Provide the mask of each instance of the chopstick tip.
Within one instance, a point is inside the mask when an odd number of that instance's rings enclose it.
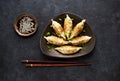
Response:
[[[23,60],[20,62],[27,63],[30,61],[28,60]]]
[[[26,64],[27,67],[32,67],[34,65],[32,64]]]

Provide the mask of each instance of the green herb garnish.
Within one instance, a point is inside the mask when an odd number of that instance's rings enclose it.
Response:
[[[64,37],[66,37],[66,34],[64,32]]]
[[[84,44],[80,45],[83,47],[86,46],[85,42]]]
[[[60,18],[57,20],[62,21],[62,19]]]
[[[46,35],[49,36],[50,34],[50,32],[47,32]]]
[[[73,30],[71,30],[70,33],[71,34]]]
[[[52,27],[52,25],[49,26]]]
[[[57,47],[55,45],[51,45],[52,49],[53,48]]]
[[[48,46],[47,44],[47,48],[50,48],[49,44]]]
[[[83,32],[85,33],[86,31],[84,28]]]
[[[48,41],[47,44],[50,44]]]
[[[72,17],[71,20],[74,20]]]
[[[48,50],[48,52],[51,52],[51,50]]]

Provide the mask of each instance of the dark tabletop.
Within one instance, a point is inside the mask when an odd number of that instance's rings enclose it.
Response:
[[[0,81],[120,81],[120,27],[120,0],[0,0]],[[74,13],[81,16],[82,18],[86,18],[88,23],[89,23],[96,37],[96,45],[94,50],[88,55],[83,57],[71,59],[67,59],[67,60],[74,61],[92,61],[92,66],[84,67],[53,67],[31,68],[26,68],[20,61],[23,59],[43,59],[62,60],[60,59],[54,58],[50,58],[42,54],[42,53],[39,46],[39,40],[43,29],[51,18],[64,12],[69,12]],[[17,34],[14,30],[13,25],[14,21],[18,15],[22,14],[23,13],[28,13],[33,15],[36,17],[39,24],[38,31],[32,36],[25,38],[18,35]]]

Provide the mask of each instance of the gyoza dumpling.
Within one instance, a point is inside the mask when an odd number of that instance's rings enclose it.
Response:
[[[84,19],[74,27],[71,33],[70,39],[74,38],[75,37],[82,32],[84,25],[84,24],[86,20]]]
[[[59,37],[64,37],[62,38],[66,39],[63,28],[62,27],[60,24],[52,19],[51,18],[52,24],[52,26],[54,30]]]
[[[74,45],[80,45],[88,42],[92,37],[88,36],[79,36],[81,37],[77,37],[70,40],[69,42]]]
[[[54,36],[50,36],[46,37],[44,36],[45,39],[51,44],[61,46],[59,45],[64,45],[69,43],[70,42],[66,41],[62,38],[61,38]]]
[[[73,54],[77,52],[81,49],[82,49],[82,47],[70,46],[62,46],[60,47],[56,47],[55,50],[56,50],[63,54]]]
[[[72,20],[68,15],[67,13],[64,23],[64,31],[66,35],[66,36],[69,40],[70,34],[72,30],[73,25]]]

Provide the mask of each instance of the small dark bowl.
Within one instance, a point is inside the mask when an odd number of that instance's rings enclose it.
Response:
[[[51,20],[49,23],[45,28],[42,33],[40,40],[40,47],[43,53],[44,54],[51,57],[64,58],[71,58],[83,56],[89,54],[93,49],[95,45],[95,37],[89,25],[87,24],[89,23],[85,23],[84,28],[84,29],[87,31],[83,33],[83,35],[87,35],[92,37],[92,38],[83,48],[83,49],[78,52],[74,54],[69,55],[65,55],[55,50],[54,51],[54,47],[48,48],[47,43],[47,42],[44,38],[45,35],[46,37],[46,33],[49,32],[53,33],[55,31],[50,27],[51,23]],[[69,13],[64,13],[62,14],[57,16],[53,18],[53,19],[57,21],[63,26],[64,22],[63,20],[66,16],[66,14],[68,14],[71,18],[75,19],[73,21],[73,26],[74,26],[82,20],[82,18],[74,14]],[[61,20],[62,18],[62,22]]]
[[[36,32],[38,27],[38,23],[35,17],[29,14],[22,14],[18,16],[15,21],[14,24],[15,31],[21,36],[28,36],[32,35]],[[34,27],[35,28],[34,31],[30,32],[31,33],[21,33],[19,30],[19,23],[22,18],[25,18],[23,17],[28,17],[32,19],[33,19]]]

